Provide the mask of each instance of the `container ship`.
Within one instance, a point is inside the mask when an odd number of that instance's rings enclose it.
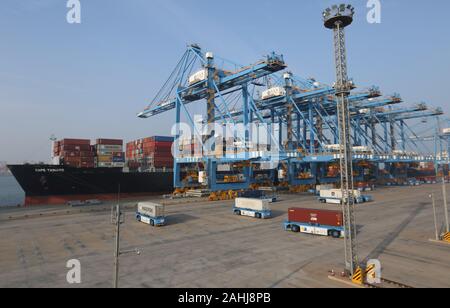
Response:
[[[8,165],[9,169],[25,193],[24,206],[43,205],[59,205],[74,201],[100,200],[105,201],[117,199],[120,192],[121,198],[132,198],[173,192],[173,160],[172,151],[173,137],[155,136],[137,140],[127,143],[125,152],[123,146],[123,140],[111,139],[97,139],[93,146],[90,140],[82,139],[65,139],[58,141],[54,140],[52,148],[52,164],[40,164]]]

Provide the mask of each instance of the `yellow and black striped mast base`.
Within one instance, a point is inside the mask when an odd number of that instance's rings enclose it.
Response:
[[[364,283],[364,273],[361,267],[358,267],[355,271],[355,272],[352,277],[352,282],[355,284],[359,285],[363,285]]]
[[[368,266],[365,271],[365,277],[364,277],[366,281],[369,278],[375,279],[376,277],[375,265],[373,264],[372,264]]]
[[[450,243],[450,232],[449,232],[445,234],[444,234],[442,238],[443,241]]]

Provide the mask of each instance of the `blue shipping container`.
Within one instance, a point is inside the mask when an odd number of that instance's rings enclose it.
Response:
[[[159,136],[155,136],[153,137],[152,137],[154,141],[159,142],[173,142],[174,140],[174,138],[173,137]]]
[[[125,162],[125,158],[123,157],[113,157],[113,162],[116,163],[120,163]]]

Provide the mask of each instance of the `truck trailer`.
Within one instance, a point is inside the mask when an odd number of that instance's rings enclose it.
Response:
[[[235,206],[233,208],[233,212],[235,215],[252,217],[260,219],[266,219],[272,216],[269,200],[260,199],[240,198],[236,198],[235,202]]]
[[[339,211],[322,210],[298,208],[290,208],[288,212],[288,220],[284,222],[284,227],[285,231],[291,231],[295,233],[303,233],[323,236],[327,236],[335,238],[343,238],[345,234],[343,223],[343,213]]]
[[[150,202],[139,202],[136,214],[136,220],[140,222],[148,224],[152,226],[164,226],[166,221],[164,204],[162,205]]]

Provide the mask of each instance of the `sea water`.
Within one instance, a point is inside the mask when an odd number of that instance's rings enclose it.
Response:
[[[24,192],[14,177],[9,175],[0,175],[0,207],[9,206],[13,206],[22,205],[24,201],[25,196]]]

